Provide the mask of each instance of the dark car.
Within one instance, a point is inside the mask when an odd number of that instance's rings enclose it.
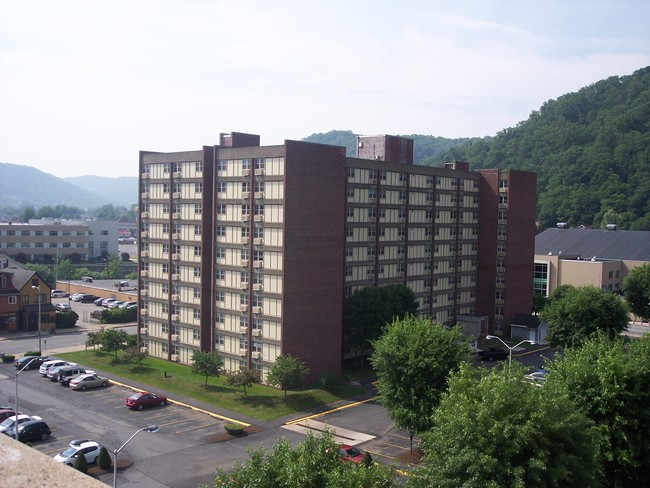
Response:
[[[38,369],[46,361],[51,360],[51,358],[44,356],[24,356],[24,357],[17,359],[14,363],[15,368],[22,369],[27,363],[28,365],[26,369],[30,370],[33,369]]]
[[[104,299],[105,298],[99,297],[93,302],[93,303],[98,306],[101,306]]]
[[[167,402],[167,397],[148,392],[138,392],[130,396],[125,400],[125,404],[128,408],[141,410],[144,408],[158,406],[164,406]]]
[[[88,373],[92,373],[92,371],[89,371],[82,367],[74,365],[76,366],[63,366],[58,369],[50,378],[51,381],[57,381],[63,386],[68,386],[70,380],[74,377],[78,375]]]
[[[478,352],[478,355],[481,361],[495,361],[506,360],[509,356],[509,351],[502,349],[491,347],[487,350]]]
[[[99,298],[98,296],[91,294],[85,294],[81,296],[80,296],[78,301],[82,303],[92,303]]]
[[[51,431],[48,425],[42,420],[31,420],[18,425],[18,434],[20,442],[28,442],[40,440],[47,440],[51,434]],[[3,432],[7,435],[15,438],[16,435],[14,427]]]

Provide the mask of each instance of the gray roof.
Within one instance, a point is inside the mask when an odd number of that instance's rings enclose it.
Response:
[[[537,235],[535,239],[535,255],[547,255],[551,253],[556,256],[560,255],[569,258],[579,257],[586,260],[590,260],[594,257],[599,260],[604,259],[609,259],[650,262],[650,231],[607,230],[570,228],[566,229],[556,228],[549,228]]]

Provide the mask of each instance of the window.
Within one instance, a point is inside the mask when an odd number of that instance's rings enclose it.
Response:
[[[347,170],[347,177],[350,178],[354,178],[355,176],[355,169],[353,168],[348,167]]]
[[[219,160],[217,163],[217,171],[227,171],[228,161],[226,160]]]
[[[201,255],[201,250],[202,252],[201,246],[194,246],[194,256],[196,257],[200,257]]]
[[[226,235],[226,227],[221,225],[217,226],[216,227],[216,236],[219,237],[225,237]]]
[[[250,170],[251,168],[251,163],[250,159],[243,159],[242,162],[242,169],[245,170]]]
[[[172,253],[175,254],[180,254],[181,252],[181,245],[179,244],[173,244],[172,247]],[[163,244],[163,246],[167,245],[168,247],[168,244]]]
[[[346,230],[346,237],[353,237],[354,235],[354,231],[353,227],[347,227]]]
[[[194,225],[194,235],[196,236],[200,236],[202,233],[202,229],[201,225]]]
[[[265,190],[265,182],[263,181],[255,181],[254,184],[254,191],[257,193],[263,193]]]
[[[215,318],[215,322],[219,324],[224,324],[225,322],[225,314],[222,312],[217,312]]]
[[[221,291],[217,291],[215,295],[215,301],[222,303],[225,302],[225,292]],[[195,290],[199,290],[199,294],[200,296],[200,291],[199,289],[195,289]]]
[[[199,278],[201,277],[201,272],[199,267],[194,267],[193,272],[194,277]]]
[[[348,187],[347,190],[347,197],[350,198],[354,198],[355,196],[355,188],[351,187]]]
[[[255,204],[254,209],[254,215],[258,216],[259,215],[264,215],[264,204]]]
[[[226,257],[226,252],[225,248],[221,247],[217,247],[215,253],[215,258],[220,259],[222,259]]]
[[[217,214],[220,215],[225,215],[227,207],[226,204],[218,204],[217,207]]]
[[[201,194],[202,192],[203,187],[202,183],[198,182],[194,184],[194,190],[196,194]]]
[[[225,344],[225,337],[223,334],[217,333],[215,336],[215,345],[220,346],[224,346]]]
[[[174,182],[172,188],[173,193],[180,193],[182,189],[182,184],[178,182]]]
[[[253,228],[253,237],[263,239],[264,237],[264,228],[262,227],[257,226]]]
[[[163,234],[168,234],[169,232],[169,224],[167,223],[163,223],[162,226],[162,230]]]
[[[193,329],[193,340],[195,341],[199,341],[200,339],[200,330],[198,329]]]
[[[163,173],[167,174],[168,173],[170,172],[170,163],[164,163],[163,166]]]
[[[163,192],[164,194],[168,194],[170,189],[169,183],[163,183],[162,186]]]
[[[196,320],[200,320],[200,309],[193,309],[193,318]]]
[[[256,170],[264,170],[265,168],[265,159],[263,158],[255,158],[253,161],[255,171]]]
[[[220,193],[225,193],[226,191],[226,183],[224,182],[218,182],[217,185],[217,192]]]
[[[225,270],[221,270],[223,269],[219,270],[216,270],[216,274],[215,272],[217,282],[218,281],[224,281],[225,279]]]
[[[240,305],[248,305],[248,294],[247,294],[243,293],[245,294],[240,294]]]
[[[13,305],[13,304],[17,304],[17,297],[15,296],[9,296],[8,299],[8,304]]]
[[[198,203],[197,202],[194,206],[194,211],[195,215],[201,215],[202,213],[202,204]]]
[[[168,274],[169,272],[169,264],[167,263],[163,263],[162,266],[162,273],[164,274]]]

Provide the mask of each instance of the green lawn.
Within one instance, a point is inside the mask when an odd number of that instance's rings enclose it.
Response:
[[[189,366],[149,357],[144,360],[142,367],[135,364],[116,361],[114,354],[89,350],[58,354],[62,358],[124,378],[133,380],[167,392],[173,401],[175,393],[232,411],[235,419],[237,412],[259,420],[268,420],[308,410],[362,393],[364,389],[340,383],[336,388],[328,390],[309,388],[287,392],[287,396],[279,389],[257,384],[248,389],[245,397],[243,390],[225,386],[223,377],[210,377],[205,387],[205,377],[191,374]]]

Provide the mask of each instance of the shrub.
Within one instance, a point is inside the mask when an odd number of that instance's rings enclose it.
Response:
[[[56,313],[56,328],[59,329],[71,328],[75,326],[77,321],[79,317],[77,313],[73,311],[69,311],[67,312],[62,312]]]
[[[320,377],[319,383],[322,388],[327,390],[335,388],[338,385],[339,381],[337,377],[331,373],[325,371]]]
[[[373,461],[373,459],[370,453],[366,451],[367,452],[365,452],[360,464],[364,466],[364,467],[368,467],[372,465]]]
[[[229,423],[224,425],[224,428],[229,434],[234,435],[239,435],[244,432],[244,427],[241,425]]]
[[[99,453],[97,460],[97,464],[100,468],[104,469],[108,469],[112,464],[112,460],[106,448],[102,446]]]
[[[88,463],[84,455],[80,453],[76,457],[73,467],[79,471],[83,473],[87,473],[88,469]]]
[[[35,350],[33,351],[28,351],[24,353],[24,356],[41,356],[41,351],[37,351]]]
[[[2,362],[5,363],[13,363],[15,359],[15,355],[11,354],[3,354],[2,357]]]
[[[137,310],[134,308],[129,308],[123,309],[118,307],[114,309],[108,309],[103,311],[100,317],[100,323],[119,323],[132,322],[136,321],[137,315]]]

